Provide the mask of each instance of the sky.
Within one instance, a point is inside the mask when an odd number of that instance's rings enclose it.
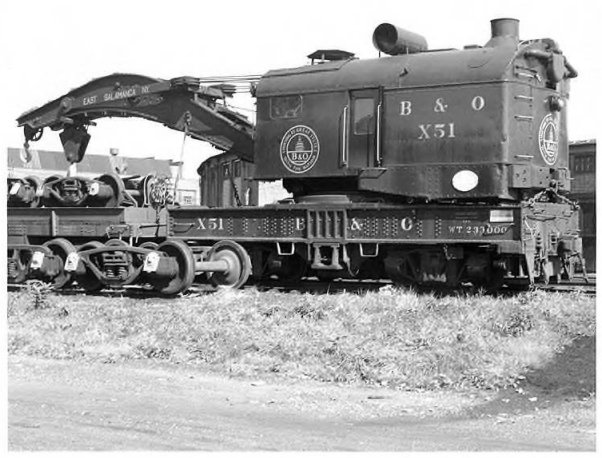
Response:
[[[455,0],[405,1],[306,0],[302,2],[250,1],[229,0],[225,2],[180,0],[166,2],[110,0],[100,2],[67,0],[5,0],[0,7],[0,50],[2,56],[0,126],[0,148],[22,146],[23,138],[15,119],[26,110],[44,104],[93,79],[116,72],[141,74],[166,79],[186,75],[201,77],[260,74],[272,69],[308,64],[307,55],[317,49],[337,48],[353,52],[360,58],[378,57],[371,39],[374,28],[382,22],[390,22],[426,37],[430,48],[460,48],[467,44],[485,44],[490,36],[490,20],[501,16],[520,19],[520,39],[549,37],[555,39],[580,76],[571,82],[571,98],[569,104],[569,138],[574,141],[595,138],[599,129],[597,104],[600,98],[601,65],[598,30],[602,18],[600,2],[596,0],[488,1]],[[121,155],[177,159],[180,155],[183,134],[149,121],[116,118],[100,120],[89,132],[93,135],[87,153],[107,155],[110,148],[119,148]],[[185,176],[194,177],[198,163],[219,151],[200,141],[189,139],[184,144]],[[62,150],[57,132],[46,130],[42,139],[31,147],[39,149]],[[243,108],[253,109],[253,99],[244,97],[231,102]]]

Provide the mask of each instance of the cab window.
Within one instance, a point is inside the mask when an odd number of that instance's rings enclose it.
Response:
[[[353,103],[353,132],[357,135],[365,135],[374,133],[375,123],[374,115],[375,109],[375,102],[373,98],[356,98]]]
[[[270,117],[273,119],[287,119],[296,118],[300,116],[302,112],[302,97],[299,95],[295,95],[289,96],[272,97],[270,100]]]

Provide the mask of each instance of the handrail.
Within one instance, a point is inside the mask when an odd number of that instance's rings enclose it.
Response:
[[[341,165],[347,166],[348,162],[348,133],[347,135],[348,113],[349,107],[345,106],[343,110],[343,119],[342,142],[342,158]]]

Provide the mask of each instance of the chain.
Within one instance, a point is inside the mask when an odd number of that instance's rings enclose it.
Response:
[[[178,196],[177,195],[178,187],[182,172],[183,159],[185,148],[186,139],[189,134],[189,129],[192,118],[191,112],[187,111],[184,115],[184,134],[180,154],[177,173],[175,182],[174,187],[174,197]]]
[[[231,172],[228,168],[226,171],[232,186],[236,203],[238,207],[242,207],[243,205],[241,200],[239,194],[237,187]]]
[[[571,200],[566,197],[559,194],[555,188],[547,188],[534,195],[534,196],[527,200],[527,206],[532,207],[538,202],[546,202],[559,201],[571,205],[573,210],[577,210],[580,207],[577,203]],[[546,198],[546,200],[543,199]]]

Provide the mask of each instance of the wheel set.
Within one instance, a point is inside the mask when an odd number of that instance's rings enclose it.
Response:
[[[168,202],[172,202],[172,197],[168,191],[168,179],[151,174],[141,177],[136,175],[131,177],[122,178],[115,173],[106,173],[93,179],[79,176],[68,176],[52,175],[47,177],[43,180],[35,176],[28,176],[24,178],[8,178],[8,192],[7,207],[47,208],[52,207],[76,207],[83,208],[87,207],[108,208],[146,206],[156,207],[163,206]]]
[[[108,287],[116,288],[134,284],[149,285],[152,290],[164,295],[173,296],[189,289],[197,276],[205,274],[204,278],[216,287],[238,288],[245,284],[251,273],[251,260],[246,250],[236,242],[223,240],[210,247],[192,247],[182,240],[166,240],[161,243],[146,241],[135,247],[120,239],[111,239],[104,243],[96,240],[86,242],[76,247],[73,243],[64,238],[56,238],[39,245],[8,245],[8,283],[18,284],[34,278],[49,282],[55,290],[75,283],[87,292],[96,292]]]

